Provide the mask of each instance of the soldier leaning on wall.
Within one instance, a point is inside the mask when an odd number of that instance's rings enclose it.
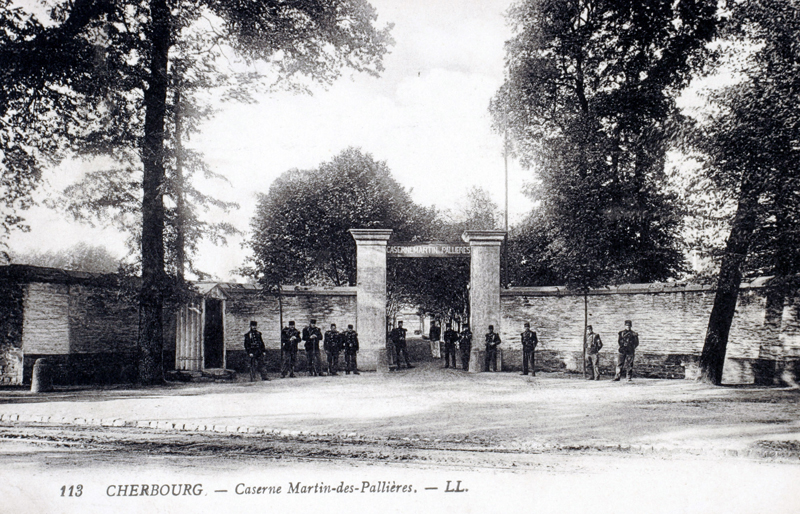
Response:
[[[592,325],[587,325],[586,333],[584,342],[586,358],[586,366],[590,368],[591,372],[591,377],[587,378],[590,380],[599,380],[600,376],[599,365],[599,353],[603,346],[601,339],[599,334],[593,332],[593,328]]]

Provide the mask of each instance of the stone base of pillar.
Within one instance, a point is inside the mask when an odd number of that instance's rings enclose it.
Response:
[[[386,349],[365,349],[358,352],[358,367],[360,371],[379,371],[383,368],[388,367],[384,364],[382,365],[382,358],[385,363],[386,355]]]
[[[430,341],[431,354],[433,358],[439,359],[442,358],[442,354],[441,349],[442,342],[440,341]]]
[[[389,373],[391,365],[389,357],[389,351],[385,348],[379,348],[375,351],[374,349],[376,358],[374,370],[380,373]]]
[[[489,371],[486,367],[486,353],[485,349],[472,349],[470,358],[469,369],[469,373],[476,373]],[[499,372],[503,370],[503,353],[502,349],[498,348],[497,353],[497,371]]]

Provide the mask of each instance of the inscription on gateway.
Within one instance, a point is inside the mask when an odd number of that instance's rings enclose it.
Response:
[[[470,249],[469,245],[465,245],[441,243],[418,243],[414,244],[407,244],[391,245],[387,246],[387,257],[393,257],[466,257],[470,256]]]

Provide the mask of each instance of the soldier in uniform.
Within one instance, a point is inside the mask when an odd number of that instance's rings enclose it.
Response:
[[[485,335],[486,353],[486,371],[497,371],[497,348],[501,342],[499,335],[494,332],[494,326],[489,324],[488,328],[489,332]]]
[[[444,334],[444,348],[445,368],[450,368],[450,362],[452,359],[452,367],[456,369],[455,352],[455,347],[456,343],[459,339],[459,335],[456,331],[452,329],[452,324],[447,322]]]
[[[632,330],[632,322],[629,320],[625,320],[625,330],[619,332],[619,337],[618,341],[619,347],[618,362],[614,381],[619,381],[623,372],[626,373],[628,382],[632,380],[632,373],[635,349],[639,346],[638,334]]]
[[[351,370],[356,375],[360,374],[357,368],[357,353],[359,349],[358,334],[353,328],[353,324],[348,324],[347,330],[342,335],[344,349],[345,359],[346,374],[350,374]]]
[[[521,334],[521,341],[523,353],[523,368],[522,375],[527,375],[529,366],[532,376],[535,376],[535,349],[538,343],[536,332],[530,330],[530,322],[524,322],[524,330]]]
[[[472,342],[472,334],[469,327],[469,324],[465,322],[459,335],[459,349],[461,354],[462,368],[465,372],[469,370],[469,366]]]
[[[437,321],[432,321],[431,326],[429,332],[429,337],[430,341],[439,341],[441,334],[441,327]]]
[[[261,334],[257,329],[257,321],[250,321],[250,331],[245,334],[244,339],[244,347],[249,357],[249,363],[250,381],[255,381],[256,373],[260,374],[262,380],[269,380],[263,369],[263,365],[262,358],[266,350]]]
[[[390,338],[394,346],[397,358],[397,367],[400,368],[401,360],[401,353],[404,358],[408,369],[413,368],[409,360],[406,344],[406,334],[407,330],[403,327],[403,322],[399,321],[397,327],[390,332]]]
[[[298,348],[298,344],[300,340],[301,336],[299,332],[295,327],[295,321],[289,321],[288,326],[283,328],[281,332],[281,344],[282,362],[281,377],[284,379],[288,372],[290,378],[294,377],[294,373]]]
[[[320,361],[320,351],[319,344],[322,337],[321,330],[316,325],[316,320],[311,319],[309,325],[303,329],[302,336],[307,357],[307,365],[310,376],[323,376]]]
[[[585,347],[585,352],[587,361],[586,365],[591,368],[592,374],[589,379],[594,380],[599,380],[600,375],[599,366],[599,352],[602,348],[603,344],[599,335],[593,332],[593,327],[588,325],[584,343]]]
[[[337,375],[338,362],[339,354],[341,350],[341,333],[337,331],[335,324],[331,324],[330,330],[325,332],[324,339],[324,343],[323,347],[326,353],[328,374],[332,376]]]

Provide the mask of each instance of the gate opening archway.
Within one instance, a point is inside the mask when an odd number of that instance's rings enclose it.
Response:
[[[387,249],[392,229],[350,229],[357,246],[357,307],[356,324],[361,348],[359,362],[362,369],[384,371],[388,368],[386,357],[386,289]],[[468,247],[470,259],[470,324],[475,338],[472,349],[473,354],[477,354],[480,347],[480,336],[493,324],[497,333],[501,332],[500,297],[500,250],[506,232],[495,230],[465,231],[462,237]],[[402,248],[426,248],[427,257],[439,257],[448,251],[435,248],[443,245],[429,245],[420,243],[410,247],[403,244]],[[479,364],[478,355],[472,355],[470,371],[477,371],[472,369],[472,363]],[[403,250],[410,253],[414,250]]]

